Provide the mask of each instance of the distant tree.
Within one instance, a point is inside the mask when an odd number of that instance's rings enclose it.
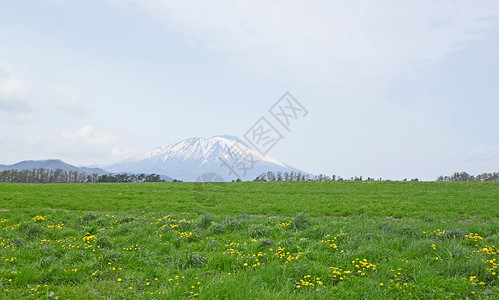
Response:
[[[435,180],[440,181],[448,182],[461,181],[499,181],[499,173],[496,172],[492,173],[483,173],[476,176],[476,177],[465,172],[455,172],[453,175],[449,176],[440,176]]]
[[[284,181],[288,181],[289,179],[289,173],[288,172],[284,172],[283,177]]]

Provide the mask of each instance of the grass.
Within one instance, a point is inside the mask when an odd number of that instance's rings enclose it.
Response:
[[[499,184],[494,182],[447,183],[427,182],[365,182],[255,182],[233,183],[187,183],[73,184],[16,184],[0,183],[0,208],[13,209],[23,208],[106,211],[128,211],[197,213],[201,210],[206,210],[219,216],[229,216],[239,214],[293,216],[303,210],[311,216],[381,216],[446,219],[460,219],[476,218],[487,219],[499,217],[498,202]]]
[[[168,299],[189,298],[212,299],[318,299],[341,298],[391,299],[404,298],[499,298],[499,218],[498,206],[499,184],[493,183],[304,182],[250,183],[219,184],[163,183],[139,184],[62,184],[56,185],[0,184],[0,294],[6,298],[43,299]]]

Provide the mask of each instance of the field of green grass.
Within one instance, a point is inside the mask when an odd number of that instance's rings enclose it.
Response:
[[[0,295],[4,298],[41,299],[168,299],[190,298],[211,299],[356,299],[499,298],[499,184],[477,182],[459,183],[399,182],[248,182],[241,183],[31,184],[0,184]]]

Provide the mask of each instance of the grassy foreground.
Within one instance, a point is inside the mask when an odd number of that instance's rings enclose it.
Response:
[[[499,183],[398,183],[339,182],[250,183],[218,184],[163,183],[149,184],[63,184],[56,185],[0,184],[0,295],[5,298],[42,299],[164,299],[192,298],[211,299],[246,299],[411,298],[499,298]]]
[[[460,219],[477,218],[482,219],[499,218],[498,200],[499,196],[499,184],[495,182],[445,183],[431,182],[365,182],[254,182],[232,183],[211,183],[207,184],[191,183],[69,184],[16,184],[0,183],[0,209],[17,209],[22,208],[106,211],[189,213],[198,214],[200,210],[208,210],[218,216],[231,216],[239,214],[292,216],[304,210],[312,216],[391,216],[396,218],[409,217],[424,219]]]

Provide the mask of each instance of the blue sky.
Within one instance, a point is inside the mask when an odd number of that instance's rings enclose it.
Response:
[[[358,175],[398,179],[417,177],[428,180],[457,171],[476,173],[499,171],[499,5],[494,1],[231,1],[176,2],[155,0],[58,0],[16,1],[0,0],[0,163],[12,163],[27,159],[58,158],[77,165],[112,163],[144,151],[191,137],[225,134],[242,136],[283,95],[288,90],[308,111],[308,115],[294,123],[291,132],[283,131],[284,138],[267,154],[299,169],[313,173],[338,174],[345,177]]]

